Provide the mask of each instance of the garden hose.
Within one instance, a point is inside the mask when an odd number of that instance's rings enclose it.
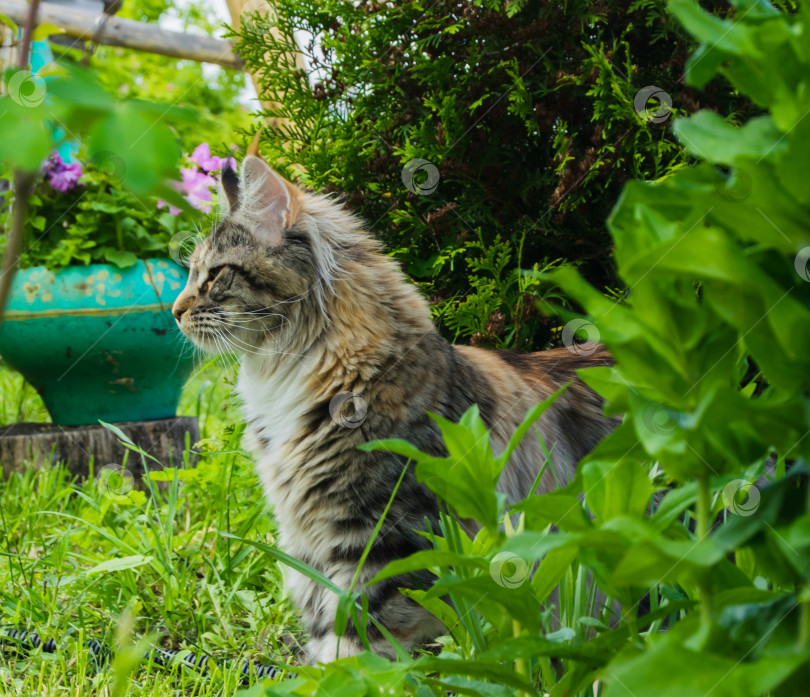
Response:
[[[1,627],[0,632],[0,647],[5,648],[11,646],[18,651],[27,652],[40,648],[45,653],[55,653],[58,647],[55,639],[51,638],[44,642],[38,633],[10,627]],[[284,671],[274,666],[245,660],[241,663],[239,670],[244,685],[255,679],[268,678],[274,679]],[[209,656],[202,653],[197,654],[192,652],[182,657],[181,662],[205,674],[210,662],[222,668],[232,667],[233,659],[228,659],[218,662],[211,661]],[[185,649],[177,650],[154,648],[144,652],[142,662],[149,662],[162,667],[168,667],[176,656]],[[84,648],[91,653],[98,662],[107,662],[113,655],[109,647],[94,639],[89,639],[84,642]]]

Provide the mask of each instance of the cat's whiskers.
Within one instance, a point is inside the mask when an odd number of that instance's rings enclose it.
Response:
[[[236,350],[261,356],[270,357],[279,357],[288,356],[298,358],[307,358],[310,357],[306,354],[290,352],[274,349],[268,345],[265,350],[255,350],[262,347],[252,347],[242,349],[235,345]],[[221,328],[227,332],[234,340],[244,344],[245,343],[236,337],[224,326]]]
[[[227,326],[223,324],[216,330],[228,345],[238,352],[249,353],[256,355],[272,355],[274,352],[269,351],[269,347],[263,350],[259,347],[252,346],[233,334]]]
[[[257,328],[245,326],[246,323],[241,323],[218,318],[213,324],[219,325],[223,325],[235,328],[241,330],[256,332],[264,332],[267,330],[264,328]]]
[[[286,321],[288,319],[286,316],[279,313],[270,313],[246,317],[241,316],[245,313],[233,312],[217,312],[218,316],[226,317],[230,321],[242,323],[249,323],[258,319],[262,319],[272,317],[279,317]]]
[[[232,348],[224,334],[221,330],[217,329],[214,332],[215,340],[220,354],[229,354],[236,360],[238,360],[238,355]]]

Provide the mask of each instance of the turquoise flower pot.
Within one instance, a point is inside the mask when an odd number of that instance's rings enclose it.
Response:
[[[171,316],[171,306],[186,282],[187,272],[169,259],[140,260],[128,270],[101,264],[67,268],[54,272],[40,266],[17,271],[0,331],[0,355],[38,390],[54,422],[65,425],[157,419],[174,416],[183,384],[193,368],[193,351]]]

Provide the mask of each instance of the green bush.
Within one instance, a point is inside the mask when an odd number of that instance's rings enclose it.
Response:
[[[670,10],[701,43],[687,65],[687,79],[698,88],[718,72],[765,112],[738,127],[709,110],[675,121],[675,132],[699,163],[656,182],[629,182],[609,221],[619,275],[629,291],[621,303],[608,299],[569,267],[547,275],[590,313],[576,322],[593,322],[617,363],[581,372],[583,379],[607,399],[608,413],[625,415],[621,425],[581,463],[575,480],[563,488],[507,508],[493,486],[507,456],[493,457],[486,430],[474,407],[458,425],[439,420],[450,456],[429,457],[403,441],[383,441],[366,447],[389,449],[415,461],[418,478],[433,489],[446,506],[442,530],[434,531],[435,548],[390,565],[379,577],[427,567],[439,576],[433,589],[409,594],[444,620],[451,634],[440,656],[404,657],[393,666],[367,655],[303,672],[297,680],[249,694],[366,694],[381,690],[439,696],[445,690],[482,697],[519,694],[590,695],[613,697],[806,695],[810,672],[810,443],[810,357],[810,204],[805,171],[810,155],[810,43],[810,5],[785,15],[763,2],[740,2],[736,16],[721,21],[691,0],[671,0]],[[471,541],[457,525],[456,517],[478,519],[482,531]],[[609,600],[599,601],[590,580]],[[527,428],[545,404],[528,415]]]
[[[287,122],[265,130],[263,150],[276,165],[317,191],[342,192],[434,302],[437,317],[445,318],[448,335],[482,345],[527,349],[546,347],[553,327],[538,315],[532,299],[553,291],[545,281],[517,283],[517,269],[542,269],[560,259],[579,262],[589,279],[601,286],[615,283],[610,240],[604,222],[626,179],[658,179],[689,159],[670,133],[668,109],[636,96],[643,87],[657,86],[671,97],[673,113],[693,112],[702,104],[728,114],[749,104],[718,81],[700,93],[680,80],[691,41],[678,25],[666,19],[663,0],[549,3],[540,0],[437,2],[280,0],[276,5],[276,32],[267,31],[267,19],[244,22],[238,51],[260,77],[265,99],[278,103],[265,114]],[[295,36],[312,38],[303,49],[310,67],[305,70],[294,60]],[[506,265],[493,264],[486,251],[494,245]]]

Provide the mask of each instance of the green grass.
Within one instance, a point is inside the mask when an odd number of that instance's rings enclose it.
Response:
[[[164,471],[148,492],[115,493],[118,482],[92,476],[82,481],[72,479],[66,469],[57,463],[15,474],[0,482],[0,556],[0,624],[36,630],[46,637],[56,636],[64,649],[52,655],[37,651],[24,657],[0,652],[0,695],[160,695],[171,694],[232,695],[240,682],[235,670],[201,677],[186,667],[136,669],[126,651],[144,637],[165,648],[188,648],[208,653],[213,658],[251,659],[266,662],[283,657],[296,632],[295,618],[281,591],[281,573],[278,566],[255,548],[219,535],[222,531],[274,545],[274,525],[249,458],[238,447],[240,430],[231,392],[230,367],[213,364],[205,367],[189,381],[181,401],[181,413],[200,416],[203,453],[194,468]],[[48,417],[37,395],[5,367],[0,372],[2,391],[0,414],[6,422],[20,418],[43,421]],[[115,664],[97,667],[81,646],[86,637],[122,647]],[[107,568],[113,560],[129,568]]]
[[[50,418],[41,399],[32,386],[26,382],[20,374],[12,370],[0,359],[0,425],[4,425],[18,422],[49,422]]]

